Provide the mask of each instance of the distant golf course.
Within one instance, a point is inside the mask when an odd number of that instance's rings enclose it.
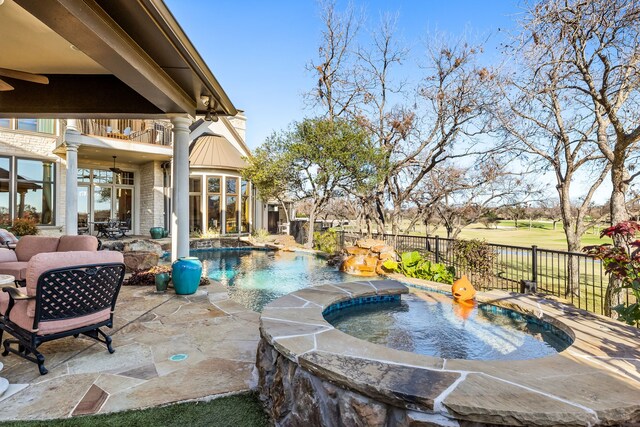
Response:
[[[472,224],[464,228],[458,237],[462,239],[480,239],[492,243],[516,246],[527,246],[536,245],[541,248],[560,250],[567,250],[566,239],[561,224],[557,224],[554,231],[552,221],[532,221],[530,228],[528,220],[519,221],[517,230],[514,221],[505,220],[493,225],[489,228],[479,223]],[[599,234],[604,227],[591,227],[581,240],[583,246],[611,243],[611,239],[607,238],[600,239]],[[429,234],[446,238],[446,230],[440,226],[436,231]],[[407,234],[425,235],[424,225]]]

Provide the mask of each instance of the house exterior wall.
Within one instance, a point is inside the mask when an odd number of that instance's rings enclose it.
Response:
[[[164,196],[163,177],[162,162],[158,161],[153,161],[142,165],[139,173],[140,177],[139,192],[140,209],[139,228],[141,234],[146,234],[153,227],[164,227]]]

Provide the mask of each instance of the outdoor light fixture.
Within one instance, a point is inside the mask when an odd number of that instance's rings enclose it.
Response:
[[[213,114],[215,107],[216,101],[209,96],[207,96],[206,95],[207,100],[206,104],[203,99],[205,96],[201,96],[201,100],[203,100],[203,102],[207,107],[206,113],[204,119],[206,121],[214,121],[214,122],[218,121],[218,119],[217,115]]]

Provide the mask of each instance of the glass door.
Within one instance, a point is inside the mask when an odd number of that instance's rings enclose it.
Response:
[[[112,189],[110,186],[99,186],[94,186],[93,199],[93,217],[95,222],[105,222],[111,219]]]
[[[89,186],[78,186],[77,191],[77,205],[78,215],[77,219],[78,223],[78,232],[89,232],[89,217],[90,209]]]

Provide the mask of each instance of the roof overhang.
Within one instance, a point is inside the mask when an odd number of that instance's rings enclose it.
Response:
[[[202,95],[208,95],[214,100],[212,113],[219,115],[235,115],[237,111],[216,79],[162,0],[5,0],[0,6],[0,67],[46,75],[51,80],[47,86],[2,77],[16,89],[0,93],[0,117],[51,117],[68,118],[169,117],[183,115],[205,114],[207,107],[203,104]]]

